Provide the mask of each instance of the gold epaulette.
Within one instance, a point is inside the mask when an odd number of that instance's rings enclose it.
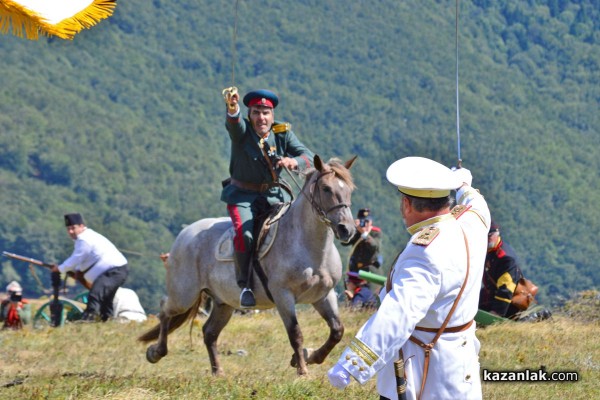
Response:
[[[471,208],[471,206],[469,205],[455,205],[450,212],[453,216],[456,220],[457,219],[463,214]]]
[[[272,130],[275,134],[284,133],[291,131],[291,124],[287,122],[283,123],[279,123],[275,125],[272,126]]]
[[[423,246],[427,246],[439,235],[440,229],[431,225],[430,227],[424,228],[421,232],[412,242],[413,244]]]

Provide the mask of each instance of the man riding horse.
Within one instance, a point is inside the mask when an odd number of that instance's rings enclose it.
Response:
[[[294,134],[289,123],[278,122],[274,120],[274,110],[278,104],[279,100],[276,94],[267,90],[250,91],[242,100],[248,109],[248,118],[242,118],[239,103],[239,96],[236,88],[228,88],[223,91],[227,107],[226,127],[231,140],[230,179],[225,181],[220,200],[225,202],[234,227],[234,256],[237,284],[242,290],[240,296],[240,308],[253,308],[256,304],[249,277],[254,244],[254,219],[259,211],[261,202],[271,205],[291,200],[291,194],[279,179],[279,174],[283,168],[302,171],[311,166],[314,155]]]

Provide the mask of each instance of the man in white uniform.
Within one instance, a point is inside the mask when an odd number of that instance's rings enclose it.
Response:
[[[87,227],[80,213],[72,213],[64,216],[67,232],[74,241],[74,250],[69,258],[59,265],[53,265],[52,271],[63,273],[70,271],[81,274],[86,281],[91,282],[91,286],[86,309],[83,314],[82,321],[93,321],[98,317],[104,322],[113,316],[113,299],[118,288],[123,285],[128,275],[127,260],[123,255],[107,238]]]
[[[381,304],[378,310],[360,329],[335,365],[329,371],[329,380],[335,387],[342,388],[348,385],[353,377],[362,384],[377,374],[377,386],[381,399],[397,399],[400,392],[408,399],[429,399],[446,400],[482,398],[478,356],[480,344],[475,335],[474,317],[477,312],[479,293],[486,253],[487,235],[490,224],[490,213],[484,198],[471,186],[472,176],[466,168],[452,170],[434,161],[419,157],[407,157],[393,163],[387,170],[387,178],[401,192],[401,212],[403,220],[412,237],[390,271],[386,287],[380,294]],[[406,387],[399,390],[393,364],[401,357],[405,364]],[[451,209],[451,190],[456,190],[457,206]]]

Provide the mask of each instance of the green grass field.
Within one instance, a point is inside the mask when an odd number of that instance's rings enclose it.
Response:
[[[188,324],[170,336],[168,356],[155,365],[145,360],[145,345],[135,341],[138,335],[158,322],[153,316],[145,323],[69,324],[63,327],[34,330],[28,327],[21,331],[0,331],[0,399],[289,399],[379,399],[374,380],[363,386],[353,382],[344,392],[334,388],[328,382],[326,373],[369,314],[342,309],[342,317],[347,330],[342,341],[324,365],[310,365],[308,377],[297,378],[295,369],[289,366],[292,351],[280,319],[275,311],[235,315],[220,337],[219,346],[225,376],[216,378],[211,375],[209,361],[202,339],[201,328],[202,318],[196,319],[191,328]],[[537,369],[544,365],[548,372],[561,371],[576,371],[579,376],[579,382],[531,383],[483,383],[484,399],[600,399],[600,343],[597,322],[582,323],[559,315],[550,320],[537,323],[509,323],[478,329],[478,336],[483,344],[480,356],[481,367],[490,370],[508,370]],[[312,309],[299,310],[299,320],[303,330],[306,347],[318,347],[326,338],[328,331],[324,321]]]

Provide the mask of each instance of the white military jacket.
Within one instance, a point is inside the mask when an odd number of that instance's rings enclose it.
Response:
[[[403,350],[407,383],[407,399],[416,399],[420,391],[423,372],[424,350],[409,340],[411,334],[425,343],[432,342],[435,332],[415,331],[415,327],[438,328],[443,324],[465,279],[467,266],[466,238],[468,242],[470,259],[469,276],[464,291],[448,324],[448,328],[461,326],[473,320],[476,314],[487,246],[487,235],[490,223],[490,213],[484,198],[475,189],[464,185],[457,193],[457,204],[467,205],[468,209],[455,217],[452,213],[426,220],[408,228],[413,235],[393,267],[390,278],[392,284],[389,294],[383,289],[380,295],[381,304],[378,310],[362,327],[341,356],[339,362],[350,374],[362,384],[377,374],[377,386],[379,394],[391,399],[398,399],[393,362],[399,358],[399,348]],[[427,380],[421,399],[453,400],[460,399],[482,399],[478,356],[480,344],[475,335],[475,323],[465,331],[453,333],[443,333],[431,353]]]

